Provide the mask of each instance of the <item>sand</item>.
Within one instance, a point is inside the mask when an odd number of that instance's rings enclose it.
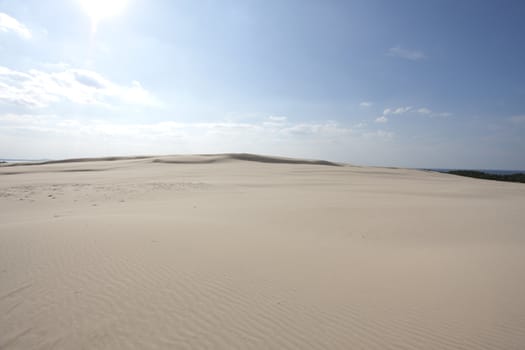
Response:
[[[103,159],[0,167],[0,349],[525,349],[525,185],[482,180],[415,170],[362,167],[244,155],[205,155]]]

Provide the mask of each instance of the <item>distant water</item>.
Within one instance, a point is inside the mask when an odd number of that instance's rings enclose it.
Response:
[[[40,162],[48,160],[46,159],[4,159],[0,158],[0,162],[13,163],[29,162],[27,163],[35,162]]]
[[[488,169],[454,169],[434,168],[427,168],[421,170],[428,170],[446,173],[450,171],[457,170],[461,170],[478,171],[489,174],[500,175],[509,175],[519,173],[525,173],[525,170],[510,170]]]

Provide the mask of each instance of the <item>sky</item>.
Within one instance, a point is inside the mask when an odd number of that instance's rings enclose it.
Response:
[[[356,1],[224,0],[0,0],[0,158],[50,159],[112,155],[132,155],[243,152],[321,159],[364,165],[428,168],[525,169],[525,2],[518,0],[493,1],[473,0],[360,0]]]

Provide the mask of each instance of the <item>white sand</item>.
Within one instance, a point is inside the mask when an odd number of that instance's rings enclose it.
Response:
[[[525,185],[481,180],[413,170],[301,164],[249,161],[249,156],[218,156],[164,157],[77,162],[26,166],[0,167],[0,349],[462,349],[525,349]]]

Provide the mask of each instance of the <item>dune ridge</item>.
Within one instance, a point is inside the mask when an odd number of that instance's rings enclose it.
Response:
[[[245,153],[227,153],[225,154],[203,154],[195,156],[167,156],[154,159],[153,162],[160,163],[185,164],[206,164],[236,160],[245,161],[278,164],[301,164],[318,165],[337,166],[341,166],[341,164],[323,160],[312,160],[272,156],[267,156]]]
[[[0,166],[8,167],[23,166],[29,166],[86,162],[104,162],[124,160],[132,160],[153,159],[153,162],[158,163],[191,164],[200,164],[211,163],[234,160],[281,164],[308,164],[317,165],[340,166],[343,164],[322,160],[311,160],[285,157],[275,156],[268,156],[246,153],[226,153],[222,154],[210,154],[188,155],[144,156],[124,156],[102,157],[71,158],[67,159],[32,162],[2,163]]]
[[[118,161],[148,161],[153,163],[168,164],[208,164],[226,162],[242,161],[275,164],[295,164],[312,165],[335,166],[344,166],[344,164],[331,162],[324,160],[312,160],[272,156],[267,156],[245,153],[228,153],[224,154],[213,154],[158,156],[136,156],[114,157],[82,158],[76,158],[38,162],[24,163],[12,163],[0,164],[0,168],[4,167],[8,168],[13,167],[17,168],[30,166],[27,171],[6,171],[0,172],[0,175],[17,175],[29,172],[79,172],[102,171],[109,170],[112,168],[105,165],[99,166],[95,163],[114,163]],[[74,167],[78,163],[89,164],[89,163],[96,164],[92,167]],[[63,165],[66,167],[45,167],[43,166]]]
[[[105,162],[123,160],[136,160],[152,158],[154,156],[111,156],[107,157],[94,157],[76,158],[72,158],[55,160],[51,160],[32,162],[25,162],[7,163],[0,164],[0,167],[7,167],[30,166],[44,165],[57,164],[62,164],[84,162]]]

